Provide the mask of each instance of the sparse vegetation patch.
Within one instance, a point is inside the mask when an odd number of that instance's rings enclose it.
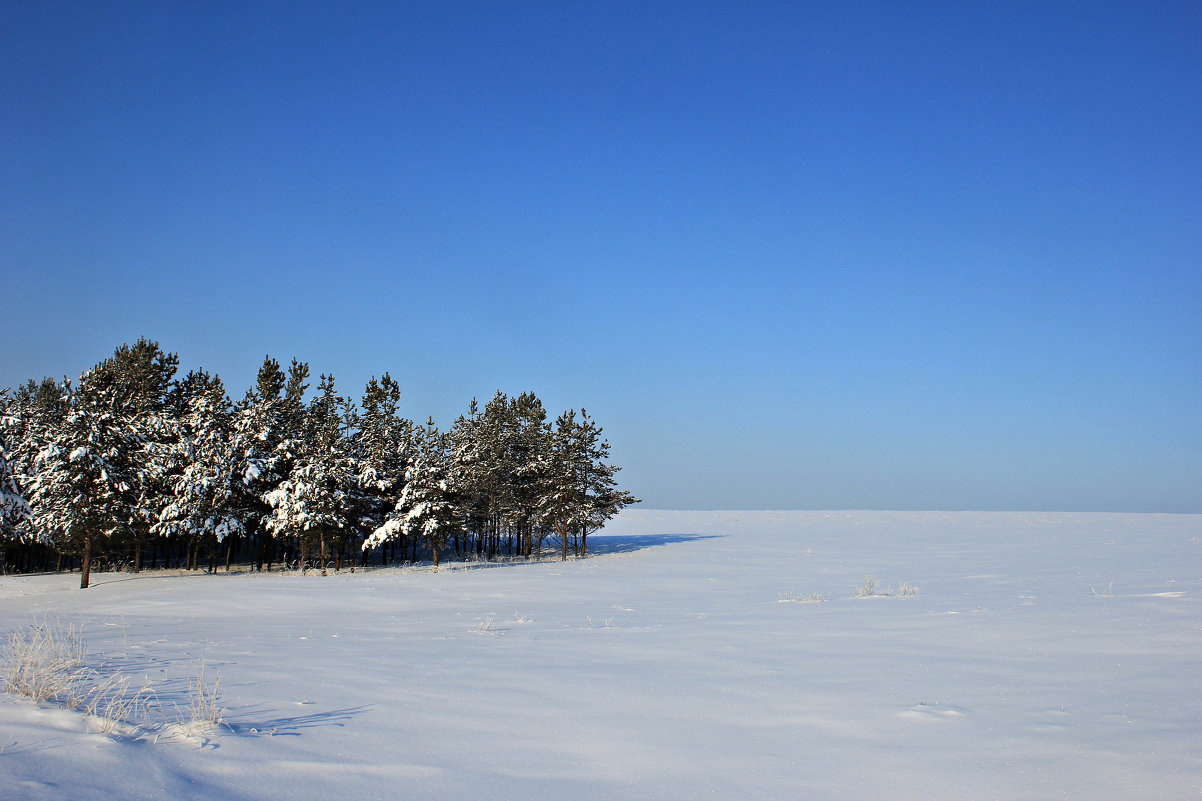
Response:
[[[131,675],[89,666],[83,627],[73,625],[66,628],[44,621],[9,632],[0,651],[0,677],[3,681],[3,690],[42,703],[49,703],[80,712],[102,733],[134,735],[159,731],[166,726],[174,726],[177,732],[188,735],[209,731],[222,723],[223,711],[219,704],[220,674],[209,684],[202,661],[199,676],[188,681],[187,708],[181,708],[178,702],[164,703],[149,678],[136,683]]]

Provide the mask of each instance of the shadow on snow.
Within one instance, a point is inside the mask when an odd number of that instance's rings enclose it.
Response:
[[[588,554],[596,555],[633,552],[649,548],[679,543],[708,539],[720,538],[724,535],[680,534],[632,535],[613,535],[595,534],[588,537]]]
[[[370,709],[367,705],[320,712],[316,711],[298,715],[269,718],[262,718],[257,715],[258,710],[250,708],[234,713],[227,710],[223,724],[230,731],[237,736],[250,737],[275,736],[299,736],[302,729],[326,726],[342,727],[355,716]]]

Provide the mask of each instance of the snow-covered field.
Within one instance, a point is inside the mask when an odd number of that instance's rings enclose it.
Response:
[[[80,714],[0,696],[0,799],[549,799],[1183,799],[1202,795],[1202,516],[978,513],[666,512],[630,509],[593,539],[599,555],[581,561],[378,570],[336,576],[99,574],[91,590],[77,590],[78,576],[0,577],[0,630],[40,620],[85,624],[92,661],[153,680],[163,706],[186,701],[186,683],[204,659],[209,677],[219,671],[226,726],[201,739],[172,737],[170,728],[122,737],[93,733]],[[894,590],[890,596],[852,597],[868,574]],[[918,595],[899,597],[902,583],[919,588]]]

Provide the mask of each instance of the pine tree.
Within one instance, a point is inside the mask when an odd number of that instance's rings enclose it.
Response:
[[[15,471],[15,440],[18,429],[18,418],[11,413],[15,404],[8,396],[7,390],[0,390],[0,574],[7,572],[9,545],[17,543],[17,532],[31,520],[31,510],[18,481]]]
[[[486,405],[474,429],[476,442],[475,447],[474,485],[478,500],[480,513],[487,522],[485,533],[487,558],[492,558],[499,552],[502,529],[506,526],[512,504],[511,492],[513,468],[509,444],[513,429],[510,400],[499,389]]]
[[[541,547],[542,536],[538,524],[539,495],[547,465],[549,443],[545,426],[546,413],[540,400],[531,392],[526,392],[511,402],[510,418],[512,427],[508,439],[508,454],[511,464],[509,475],[509,516],[516,533],[520,552],[528,558]]]
[[[459,415],[448,434],[448,468],[451,482],[456,487],[463,532],[469,537],[475,536],[474,542],[468,541],[468,548],[478,554],[482,553],[490,519],[488,475],[481,446],[482,420],[477,400],[473,397],[467,415]]]
[[[600,438],[601,430],[583,409],[577,421],[574,409],[560,415],[551,432],[549,463],[540,492],[540,516],[544,524],[554,529],[561,539],[562,558],[567,558],[569,540],[575,543],[578,555],[585,555],[587,548],[587,535],[600,527],[627,505],[639,502],[632,494],[617,489],[615,475],[619,468],[608,463],[609,444]]]
[[[100,364],[99,369],[110,372],[114,389],[113,406],[124,410],[141,444],[135,456],[136,468],[131,474],[132,481],[128,497],[128,531],[121,534],[132,538],[132,569],[140,570],[144,544],[161,512],[171,499],[170,475],[179,468],[174,455],[182,434],[180,424],[170,401],[179,360],[177,355],[163,351],[158,342],[141,338],[133,345],[123,344],[115,350],[113,356]]]
[[[580,556],[587,555],[587,534],[599,529],[626,506],[642,502],[633,495],[617,487],[616,475],[620,468],[608,463],[610,448],[609,443],[601,438],[602,430],[582,407],[581,418],[576,435],[584,454],[583,464],[587,465],[582,481],[586,512],[584,521],[578,525],[580,540]]]
[[[30,497],[38,525],[52,536],[59,549],[79,553],[82,559],[81,589],[89,586],[93,545],[128,531],[131,514],[129,500],[140,483],[138,452],[145,444],[137,429],[135,416],[125,403],[128,399],[113,380],[113,373],[102,364],[82,375],[77,390],[64,381],[65,402],[69,410],[59,425],[50,433],[35,462],[37,474]]]
[[[258,373],[256,385],[235,408],[231,453],[238,492],[235,502],[243,522],[242,528],[247,535],[255,538],[256,546],[252,564],[263,571],[265,558],[270,565],[274,550],[265,523],[271,513],[271,508],[264,498],[286,477],[284,461],[280,453],[280,446],[286,435],[285,405],[284,394],[286,378],[278,362],[267,355]]]
[[[9,422],[7,427],[10,469],[26,500],[31,500],[38,472],[37,456],[50,441],[53,433],[61,424],[67,412],[65,387],[52,379],[46,378],[39,383],[31,380],[16,389],[9,407]],[[43,549],[43,554],[54,549],[53,533],[40,526],[31,503],[28,517],[9,520],[14,525],[10,533],[14,540],[25,552],[27,569],[33,569],[35,548]],[[50,567],[47,562],[42,569]]]
[[[458,527],[458,506],[448,474],[446,436],[440,433],[431,417],[425,426],[418,431],[418,446],[415,456],[406,473],[406,482],[394,509],[382,526],[378,528],[364,544],[364,549],[404,536],[419,536],[431,549],[435,569],[439,566],[440,552]]]
[[[387,372],[378,382],[374,376],[366,385],[362,401],[362,409],[351,447],[356,466],[356,490],[352,495],[353,516],[358,530],[369,534],[381,525],[400,494],[406,470],[413,457],[414,442],[413,423],[398,414],[400,388]],[[362,549],[365,557],[368,549]]]
[[[351,417],[347,401],[336,394],[333,376],[322,374],[318,395],[309,406],[304,418],[300,436],[286,441],[292,465],[288,478],[265,496],[273,511],[267,522],[267,528],[277,536],[295,537],[300,545],[300,562],[304,570],[313,541],[318,545],[322,576],[327,574],[327,545],[335,535],[349,528],[347,490],[354,482],[354,465],[347,452],[346,426]]]
[[[192,554],[190,562],[194,568],[200,543],[204,538],[216,544],[241,531],[242,519],[237,504],[237,482],[232,440],[233,425],[231,405],[220,378],[195,370],[181,384],[178,401],[185,405],[181,417],[181,437],[173,451],[180,469],[169,478],[171,494],[154,527],[155,532],[182,538],[188,545]],[[230,552],[228,546],[226,565],[228,571]]]
[[[587,523],[591,505],[587,496],[586,478],[591,468],[586,448],[582,440],[582,429],[576,418],[575,409],[559,415],[550,436],[550,446],[547,466],[540,489],[539,521],[555,531],[561,541],[562,559],[567,560],[569,540]]]

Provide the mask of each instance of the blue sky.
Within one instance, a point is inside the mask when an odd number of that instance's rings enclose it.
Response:
[[[45,375],[77,375],[122,342],[151,336],[192,366],[219,372],[236,398],[250,385],[264,354],[305,359],[357,397],[368,376],[388,371],[401,382],[407,415],[449,424],[472,397],[533,389],[552,411],[584,405],[604,426],[626,487],[654,507],[1202,511],[1202,7],[1195,3],[146,3],[4,3],[0,19],[0,270],[4,275],[2,387]]]

